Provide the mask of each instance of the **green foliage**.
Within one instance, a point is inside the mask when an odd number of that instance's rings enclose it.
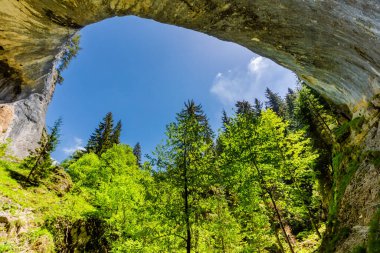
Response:
[[[136,144],[133,149],[133,154],[135,155],[137,164],[140,168],[142,164],[141,163],[141,158],[142,160],[141,155],[142,157],[141,150],[141,146],[139,142],[137,143]]]
[[[33,250],[40,252],[52,253],[55,252],[55,248],[54,241],[52,234],[46,229],[37,229],[32,231],[26,235],[27,239],[31,245]]]
[[[105,238],[114,249],[122,250],[126,249],[135,250],[144,238],[140,233],[144,233],[145,226],[148,226],[149,222],[140,223],[141,219],[144,219],[145,189],[143,184],[147,179],[149,182],[149,174],[145,171],[139,169],[136,162],[136,159],[131,148],[126,145],[120,144],[108,149],[99,157],[93,153],[86,154],[69,166],[68,171],[72,177],[76,185],[76,192],[87,197],[90,203],[96,207],[96,217],[101,220],[105,220],[108,226],[104,233]]]
[[[64,79],[61,74],[69,65],[72,59],[76,57],[80,49],[80,35],[81,34],[77,33],[69,39],[67,43],[64,45],[64,49],[58,66],[57,69],[58,74],[57,79],[57,83],[62,84],[64,80]]]
[[[334,171],[335,170],[340,170],[341,165],[344,157],[344,154],[342,153],[336,153],[334,156],[332,162]]]
[[[329,235],[331,236],[330,238],[326,238],[328,243],[324,247],[323,252],[330,253],[331,253],[335,252],[335,248],[339,245],[339,242],[348,237],[351,232],[351,229],[346,227],[344,227],[337,230],[333,235]]]
[[[380,207],[378,210],[371,221],[369,231],[369,233],[367,245],[368,253],[379,253],[380,251]]]
[[[352,130],[353,131],[359,131],[365,120],[364,117],[358,117],[346,122],[340,126],[334,129],[334,133],[338,142],[342,142],[348,138],[350,135]]]
[[[28,228],[28,232],[17,234],[18,238],[8,237],[8,243],[2,244],[0,239],[0,248],[4,249],[4,252],[21,252],[28,246],[37,252],[53,252],[54,245],[51,231],[46,230],[45,228],[50,220],[54,220],[58,217],[68,217],[72,220],[83,218],[85,213],[94,211],[94,209],[82,196],[72,195],[70,192],[63,195],[48,189],[45,181],[41,184],[33,186],[24,187],[24,180],[27,176],[28,172],[23,169],[19,163],[10,161],[0,160],[0,211],[8,213],[17,217],[19,212],[26,212],[26,219],[32,219],[33,226]],[[13,225],[16,227],[24,227],[25,221],[18,219]],[[31,210],[34,213],[27,215]],[[56,238],[54,233],[54,240]]]
[[[365,120],[364,116],[360,117],[357,117],[350,121],[350,125],[351,129],[355,131],[359,131],[363,124],[364,124]]]
[[[332,221],[336,218],[336,215],[342,198],[347,187],[359,166],[359,162],[357,157],[356,157],[354,149],[349,148],[346,152],[337,153],[333,158],[334,179],[333,194],[333,199],[330,204],[329,211],[329,220]]]
[[[30,171],[27,177],[27,181],[33,181],[37,182],[47,177],[51,172],[53,165],[53,161],[50,155],[56,148],[59,142],[60,135],[59,131],[62,124],[62,120],[63,119],[59,118],[50,129],[50,133],[43,133],[40,141],[38,142],[39,146],[35,150],[31,152],[29,156],[25,158],[22,164],[22,167]]]
[[[380,152],[378,151],[373,151],[369,153],[369,156],[371,163],[377,167],[380,167]]]
[[[51,191],[55,182],[51,174],[52,170],[50,154],[58,142],[59,125],[41,140],[46,150],[38,150],[22,165],[31,168],[38,164],[32,175],[42,184],[22,188],[17,180],[28,177],[17,163],[0,161],[0,197],[5,196],[23,206],[32,208],[37,212],[40,227],[53,235],[57,251],[64,252],[75,248],[79,252],[92,252],[99,250],[110,252],[308,252],[315,251],[320,242],[320,234],[324,229],[321,218],[323,211],[320,178],[327,175],[327,182],[332,165],[334,169],[335,191],[331,214],[336,214],[342,196],[358,165],[353,158],[345,161],[343,152],[335,156],[331,162],[332,129],[336,123],[316,95],[310,90],[304,88],[296,92],[290,90],[285,100],[267,89],[267,110],[262,110],[262,103],[256,99],[253,106],[247,101],[236,102],[236,114],[231,116],[223,113],[223,126],[214,144],[214,135],[201,106],[189,100],[176,116],[176,120],[167,126],[165,142],[157,147],[149,162],[141,163],[141,148],[138,142],[133,149],[127,145],[120,144],[121,121],[114,126],[112,113],[108,113],[91,136],[85,150],[76,153],[62,164],[74,185],[68,192]],[[350,230],[339,233],[332,241],[337,243],[349,234]],[[351,128],[358,128],[362,123],[356,119]],[[14,205],[2,207],[14,212]],[[40,168],[47,168],[45,179]],[[13,192],[14,187],[22,190]]]
[[[5,243],[7,242],[0,244],[0,253],[11,253],[16,252],[13,250],[13,246],[9,243]]]
[[[99,156],[101,155],[109,149],[115,144],[120,144],[120,135],[122,126],[120,120],[114,128],[113,117],[112,112],[108,112],[94,132],[91,136],[85,148],[86,152],[89,153],[93,152]],[[80,157],[81,153],[79,156]]]
[[[7,150],[9,145],[10,145],[11,141],[10,139],[7,139],[6,142],[2,143],[0,143],[0,159],[2,158],[6,158],[7,154]]]
[[[287,117],[288,119],[292,119],[294,117],[295,105],[296,107],[297,94],[296,92],[289,88],[288,87],[288,92],[285,97],[286,107],[286,111]]]
[[[297,90],[295,101],[293,97],[287,101],[294,101],[294,106],[293,116],[289,110],[288,113],[291,120],[290,129],[305,129],[308,137],[311,139],[313,148],[318,151],[319,155],[315,162],[313,169],[315,170],[318,183],[319,192],[322,197],[323,212],[326,213],[331,197],[330,193],[331,191],[333,178],[332,177],[332,166],[331,161],[333,146],[335,142],[335,137],[331,129],[333,129],[339,124],[329,107],[327,102],[323,98],[310,88],[304,85],[303,84],[298,92]]]
[[[349,137],[350,133],[350,122],[345,122],[344,124],[340,126],[335,129],[334,128],[334,133],[338,142],[342,142]]]
[[[196,251],[208,251],[212,249],[213,242],[208,239],[212,234],[212,227],[202,226],[206,224],[205,215],[213,212],[206,203],[210,204],[212,193],[209,197],[209,192],[215,183],[213,179],[214,161],[214,155],[213,134],[211,129],[200,105],[196,105],[193,101],[188,101],[182,111],[177,114],[176,121],[167,127],[167,141],[165,145],[158,147],[154,161],[157,166],[161,171],[162,179],[177,192],[176,197],[173,202],[171,202],[173,214],[177,214],[173,218],[177,220],[174,224],[178,227],[177,232],[179,236],[183,237],[186,243],[187,253],[192,249]],[[227,238],[220,234],[215,236],[215,240],[227,240],[226,244],[228,244]],[[222,215],[224,208],[220,208],[220,215]],[[211,232],[210,236],[204,235]],[[221,235],[224,239],[219,239]]]
[[[235,104],[236,110],[236,114],[241,114],[239,115],[245,114],[243,115],[253,114],[254,112],[254,110],[249,102],[242,100],[244,101],[239,101]]]
[[[367,252],[365,247],[361,245],[357,246],[350,252],[353,253],[365,253]]]
[[[84,155],[76,161],[74,163],[70,164],[67,170],[70,175],[72,179],[76,184],[76,186],[94,187],[97,185],[99,178],[98,173],[97,175],[100,165],[100,161],[99,157],[95,154],[94,153],[90,153]]]
[[[266,108],[270,109],[275,112],[275,113],[281,117],[285,117],[286,111],[286,105],[283,99],[276,93],[271,90],[267,87],[265,93],[266,99],[267,97]]]
[[[278,232],[273,227],[283,227],[286,213],[301,213],[307,213],[306,209],[309,208],[312,191],[315,177],[314,172],[311,168],[317,156],[311,148],[310,140],[306,139],[304,131],[287,132],[287,123],[282,121],[272,110],[262,111],[259,119],[249,113],[241,113],[232,119],[226,130],[219,138],[224,148],[221,157],[222,174],[228,191],[234,191],[240,200],[238,204],[243,209],[265,214],[266,218],[261,217],[260,221],[267,221],[261,224],[262,235],[267,234],[263,231],[268,231],[268,227],[272,227],[271,235]],[[274,237],[265,244],[263,240],[254,242],[254,247],[263,249],[273,244]],[[256,223],[255,228],[257,235],[259,227]]]

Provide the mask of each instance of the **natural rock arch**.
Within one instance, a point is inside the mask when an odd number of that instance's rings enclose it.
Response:
[[[25,155],[28,147],[33,146],[42,130],[47,105],[54,90],[54,64],[64,44],[78,29],[95,22],[114,16],[134,15],[184,27],[237,43],[292,70],[322,94],[338,104],[347,106],[352,113],[363,107],[380,91],[380,6],[377,0],[357,1],[322,1],[306,0],[274,1],[260,0],[253,1],[201,0],[70,0],[63,1],[42,0],[22,0],[18,1],[0,0],[0,102],[4,104],[0,109],[2,138],[13,138],[13,146],[19,155]]]
[[[115,16],[134,15],[187,28],[208,34],[223,40],[235,42],[292,70],[323,95],[353,114],[363,114],[369,119],[368,132],[360,136],[360,145],[371,151],[380,151],[380,132],[372,115],[378,115],[380,86],[380,4],[377,0],[211,0],[0,0],[0,139],[12,138],[12,148],[19,157],[25,156],[29,148],[35,147],[44,127],[46,110],[54,91],[56,74],[55,65],[64,44],[76,31],[87,25]],[[348,203],[340,212],[337,219],[348,226],[366,226],[380,202],[379,174],[374,167],[362,162],[353,182],[347,187],[343,200]],[[355,236],[355,231],[340,249],[343,251],[352,248],[351,238],[360,238],[355,241],[362,242],[366,237]],[[368,194],[368,188],[372,196],[358,201],[361,196]],[[354,208],[358,203],[362,204],[361,208]],[[376,206],[364,207],[372,204]]]

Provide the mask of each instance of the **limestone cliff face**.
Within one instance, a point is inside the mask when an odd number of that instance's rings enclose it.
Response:
[[[379,101],[375,100],[380,91],[380,0],[332,0],[326,1],[304,0],[164,0],[0,0],[0,139],[12,138],[12,147],[16,155],[22,157],[26,155],[28,150],[36,146],[44,127],[46,110],[54,90],[54,66],[65,43],[73,34],[83,27],[110,17],[117,16],[134,15],[203,32],[223,40],[235,42],[292,70],[323,95],[355,115],[365,115],[368,122],[378,120]],[[354,144],[374,152],[379,151],[379,125],[367,123],[370,131],[360,134],[364,137]],[[367,175],[379,176],[379,169],[370,167],[364,161],[357,173],[358,180],[367,180]],[[358,193],[366,188],[351,183],[344,197],[358,198]],[[339,219],[351,225],[359,224],[354,219],[340,214]],[[371,203],[379,203],[379,193],[376,189]],[[366,216],[370,217],[374,207]],[[369,188],[374,189],[374,185],[369,184]],[[358,217],[363,214],[355,211]],[[371,108],[371,113],[366,112]]]

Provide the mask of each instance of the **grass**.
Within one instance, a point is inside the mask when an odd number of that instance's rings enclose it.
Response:
[[[10,199],[21,206],[27,208],[32,208],[36,214],[41,214],[41,218],[56,216],[60,216],[66,214],[70,214],[74,211],[78,214],[73,217],[82,215],[85,213],[93,211],[94,209],[86,200],[78,196],[70,194],[67,194],[60,198],[55,192],[50,190],[43,184],[36,186],[31,186],[26,183],[16,180],[15,177],[20,179],[27,174],[27,171],[20,169],[16,163],[0,161],[0,195],[1,195]]]
[[[10,244],[5,242],[4,244],[0,244],[0,253],[12,253],[16,251],[13,250],[13,246]]]
[[[71,221],[83,218],[86,214],[96,210],[82,197],[69,193],[62,196],[55,191],[49,190],[48,182],[42,183],[38,185],[33,185],[26,183],[25,179],[28,172],[20,168],[17,163],[13,162],[0,160],[0,200],[6,200],[0,202],[0,210],[17,217],[17,213],[23,210],[31,210],[32,223],[25,233],[13,236],[19,237],[11,240],[2,241],[0,237],[0,253],[5,252],[21,252],[20,247],[25,247],[19,244],[28,245],[32,248],[41,249],[45,252],[54,252],[54,246],[52,234],[44,228],[46,221],[55,219],[59,217],[69,217]],[[22,227],[23,221],[19,221]]]

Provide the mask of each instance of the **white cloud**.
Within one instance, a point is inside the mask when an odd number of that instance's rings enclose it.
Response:
[[[265,96],[264,93],[267,86],[274,91],[280,93],[280,95],[284,95],[287,91],[288,87],[294,88],[297,80],[295,74],[288,70],[278,65],[272,61],[263,57],[259,56],[251,59],[245,69],[239,68],[222,73],[218,73],[215,78],[212,86],[210,92],[217,96],[222,103],[226,106],[233,106],[237,100],[242,100],[253,101],[255,97],[261,100],[265,100]]]
[[[84,150],[85,148],[83,146],[83,140],[77,137],[75,137],[74,140],[74,144],[72,146],[63,148],[62,150],[66,155],[70,155],[74,153],[75,151],[80,150]]]
[[[52,165],[56,166],[59,165],[59,162],[55,159],[53,157],[51,158],[52,160]]]

